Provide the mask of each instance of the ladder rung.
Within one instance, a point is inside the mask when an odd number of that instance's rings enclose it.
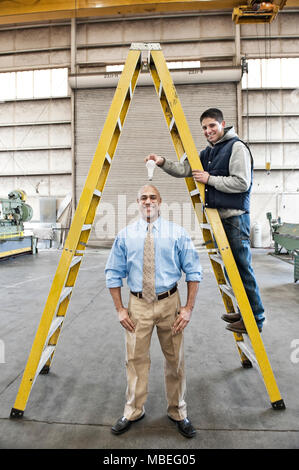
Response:
[[[258,361],[257,360],[254,354],[244,342],[245,341],[237,341],[237,344],[238,346],[246,356],[247,357],[259,367]]]
[[[63,302],[67,296],[71,293],[73,288],[71,287],[66,287],[64,288],[59,300],[59,304]]]
[[[122,131],[122,127],[121,122],[119,117],[117,121],[117,122],[120,132]]]
[[[184,160],[188,159],[187,158],[187,154],[185,152],[182,157],[181,157],[179,161],[180,161],[181,164]]]
[[[225,284],[220,284],[219,286],[222,291],[227,295],[233,299],[235,300],[235,296],[232,288]]]
[[[102,192],[96,189],[95,189],[93,193],[95,195],[99,197],[101,197],[102,193]]]
[[[224,266],[224,263],[220,255],[218,254],[212,254],[210,255],[210,259],[211,259],[219,264],[222,264],[220,265]]]
[[[48,341],[58,328],[61,324],[63,322],[64,316],[57,316],[53,321],[50,327],[46,342],[47,343]]]
[[[202,229],[206,229],[211,231],[211,225],[207,223],[201,223],[200,226]]]
[[[132,88],[132,84],[130,81],[129,88],[129,92],[130,98],[131,100],[133,95]]]
[[[70,265],[70,269],[71,268],[81,261],[82,260],[82,256],[75,256],[72,260]]]
[[[107,153],[109,152],[107,152],[105,157],[110,164],[111,164],[111,160],[112,162],[110,155]]]
[[[175,120],[173,116],[169,125],[169,131],[171,131],[175,123]]]
[[[199,189],[197,188],[195,189],[191,191],[190,190],[190,195],[191,197],[195,195],[199,194]]]
[[[91,224],[84,224],[82,227],[82,231],[90,230],[92,226]]]
[[[35,377],[33,383],[33,385],[35,381],[41,370],[48,360],[53,352],[55,351],[55,345],[50,345],[45,348],[41,356],[41,358],[37,368]]]

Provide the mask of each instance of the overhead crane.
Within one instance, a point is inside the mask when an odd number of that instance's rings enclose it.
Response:
[[[24,0],[20,3],[13,0],[7,0],[1,4],[0,17],[0,24],[12,24],[72,18],[104,17],[120,17],[122,18],[137,15],[150,15],[172,13],[180,13],[206,11],[217,11],[232,10],[232,18],[235,23],[246,23],[271,22],[280,10],[286,7],[299,7],[299,0],[268,0],[264,1],[254,0],[153,0],[41,0],[33,2],[32,0]]]

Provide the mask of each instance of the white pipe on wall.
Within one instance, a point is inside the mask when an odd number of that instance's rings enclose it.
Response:
[[[191,69],[180,71],[171,71],[171,76],[175,84],[215,83],[222,82],[238,82],[241,80],[242,72],[240,66],[231,66],[233,67],[213,68],[205,68]],[[72,89],[89,88],[97,88],[116,87],[121,73],[119,72],[106,72],[108,73],[95,74],[69,75],[69,84]],[[150,86],[154,84],[149,73],[141,73],[138,80],[137,85],[142,86]]]

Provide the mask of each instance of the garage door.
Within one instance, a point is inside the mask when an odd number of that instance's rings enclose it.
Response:
[[[97,213],[90,238],[90,242],[102,246],[110,246],[117,232],[126,225],[138,217],[136,197],[139,188],[147,182],[147,174],[144,159],[147,154],[153,152],[177,161],[177,159],[161,108],[153,86],[137,86],[134,95],[111,167],[102,198]],[[94,153],[115,91],[114,87],[113,88],[81,89],[75,91],[76,122],[75,126],[76,144],[76,197],[78,201],[83,188]],[[209,107],[217,107],[223,110],[227,125],[237,125],[236,83],[177,85],[176,88],[194,140],[198,150],[206,146],[199,122],[200,114]],[[152,182],[159,188],[162,198],[162,215],[184,226],[198,244],[201,240],[201,233],[196,222],[184,179],[173,178],[157,168]]]

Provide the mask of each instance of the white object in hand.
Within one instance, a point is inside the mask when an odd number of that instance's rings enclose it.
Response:
[[[151,181],[153,177],[154,170],[156,166],[156,165],[155,161],[150,159],[146,162],[146,166],[148,173],[148,179]]]

